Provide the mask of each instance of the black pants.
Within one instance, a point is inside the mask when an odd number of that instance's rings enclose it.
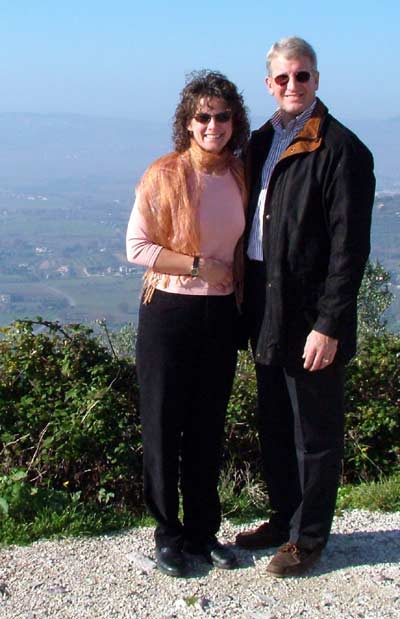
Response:
[[[289,532],[290,541],[309,548],[325,544],[329,535],[334,512],[343,452],[343,368],[332,366],[317,372],[300,371],[291,377],[283,368],[256,365],[259,409],[258,414],[258,423],[264,470],[271,506],[274,512],[272,518],[280,528]]]
[[[288,533],[289,540],[304,547],[312,548],[326,543],[331,528],[341,470],[344,435],[344,367],[335,363],[320,371],[310,372],[301,368],[295,371],[282,367],[267,366],[256,363],[258,394],[258,427],[265,477],[273,515],[271,520]],[[253,351],[256,345],[264,309],[265,289],[263,277],[264,268],[262,264],[249,263],[247,271],[246,303],[253,328],[252,337]]]
[[[236,323],[236,308],[233,296],[199,296],[175,294],[156,290],[151,303],[140,307],[137,346],[137,358],[144,457],[144,488],[146,505],[158,524],[155,532],[156,546],[182,547],[184,540],[202,541],[216,534],[221,523],[221,511],[217,488],[221,456],[226,408],[230,395],[236,363],[236,348],[234,334]],[[183,520],[179,519],[179,488],[182,496]]]

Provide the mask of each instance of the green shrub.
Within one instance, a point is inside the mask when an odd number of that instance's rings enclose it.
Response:
[[[364,335],[358,356],[350,363],[347,369],[345,392],[345,455],[343,469],[343,480],[347,483],[377,480],[384,476],[394,475],[399,470],[400,454],[400,336],[386,332],[381,335]],[[226,429],[227,438],[226,447],[226,460],[232,463],[241,472],[248,462],[256,476],[261,472],[259,448],[255,423],[256,411],[256,382],[251,352],[239,354],[237,373],[228,410]]]
[[[258,436],[256,424],[257,390],[253,358],[250,351],[239,351],[237,367],[231,397],[228,406],[226,420],[226,447],[225,460],[240,470],[249,462],[252,463],[259,458]]]
[[[378,480],[381,476],[393,475],[399,470],[400,460],[400,337],[387,332],[381,335],[365,335],[357,356],[347,368],[346,385],[346,434],[344,476],[346,482]]]
[[[28,482],[28,474],[26,470],[13,469],[8,474],[0,476],[0,513],[11,518],[15,521],[19,523],[31,521],[44,505],[50,510],[56,513],[61,513],[66,507],[69,501],[69,497],[65,491],[35,486]]]
[[[78,325],[63,326],[39,320],[21,321],[1,330],[0,341],[0,538],[11,539],[16,530],[23,540],[29,533],[25,525],[30,522],[37,533],[61,530],[63,524],[72,532],[78,529],[97,530],[102,526],[115,527],[120,523],[130,522],[129,512],[143,512],[142,485],[142,451],[138,409],[138,391],[135,366],[131,356],[118,357],[128,351],[133,327],[129,326],[119,335],[109,334],[105,326],[102,342],[89,328]],[[363,335],[359,355],[348,367],[346,385],[346,446],[343,477],[346,482],[379,480],[399,472],[400,418],[400,336],[384,333],[380,335]],[[220,488],[225,511],[232,516],[246,513],[266,502],[259,480],[261,468],[256,423],[256,380],[251,352],[241,352],[227,414],[224,468]]]
[[[347,485],[339,488],[337,503],[337,510],[339,513],[344,509],[360,509],[372,511],[392,512],[396,511],[400,511],[400,474],[376,482],[362,483],[355,486]]]
[[[141,445],[137,407],[137,384],[134,364],[115,357],[93,337],[91,329],[77,325],[62,326],[38,320],[16,322],[2,330],[3,336],[0,340],[1,375],[0,386],[0,475],[10,475],[15,468],[26,472],[25,482],[37,487],[81,493],[82,499],[135,506],[141,503],[140,475],[141,467]],[[41,329],[35,334],[34,327]]]
[[[235,466],[231,463],[227,463],[221,472],[219,484],[219,493],[223,515],[234,521],[241,522],[259,517],[266,518],[269,503],[265,485],[261,479],[252,469],[248,463],[242,463],[241,467]]]
[[[391,278],[390,273],[385,270],[381,263],[377,259],[374,263],[369,259],[366,266],[357,301],[358,323],[358,337],[361,342],[364,337],[371,335],[385,335],[387,322],[384,314],[391,304],[394,297],[389,288]]]

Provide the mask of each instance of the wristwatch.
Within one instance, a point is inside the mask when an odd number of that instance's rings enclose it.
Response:
[[[193,260],[193,262],[191,272],[190,274],[193,279],[199,275],[199,264],[200,258],[199,256],[195,256]]]

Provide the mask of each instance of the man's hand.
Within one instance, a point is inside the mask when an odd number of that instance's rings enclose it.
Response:
[[[338,344],[338,340],[325,335],[317,331],[312,330],[307,338],[302,357],[304,360],[304,368],[310,371],[314,371],[324,369],[332,363],[336,354]]]

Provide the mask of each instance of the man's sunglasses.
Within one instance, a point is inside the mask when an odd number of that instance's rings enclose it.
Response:
[[[311,77],[311,73],[308,71],[299,71],[294,74],[295,80],[300,83],[307,83]],[[275,82],[278,86],[285,86],[289,81],[290,77],[287,73],[283,73],[273,78]]]
[[[229,121],[232,117],[231,111],[223,111],[225,112],[214,113],[216,114],[202,113],[200,112],[194,115],[194,119],[201,124],[208,124],[213,117],[217,123],[225,123]]]

